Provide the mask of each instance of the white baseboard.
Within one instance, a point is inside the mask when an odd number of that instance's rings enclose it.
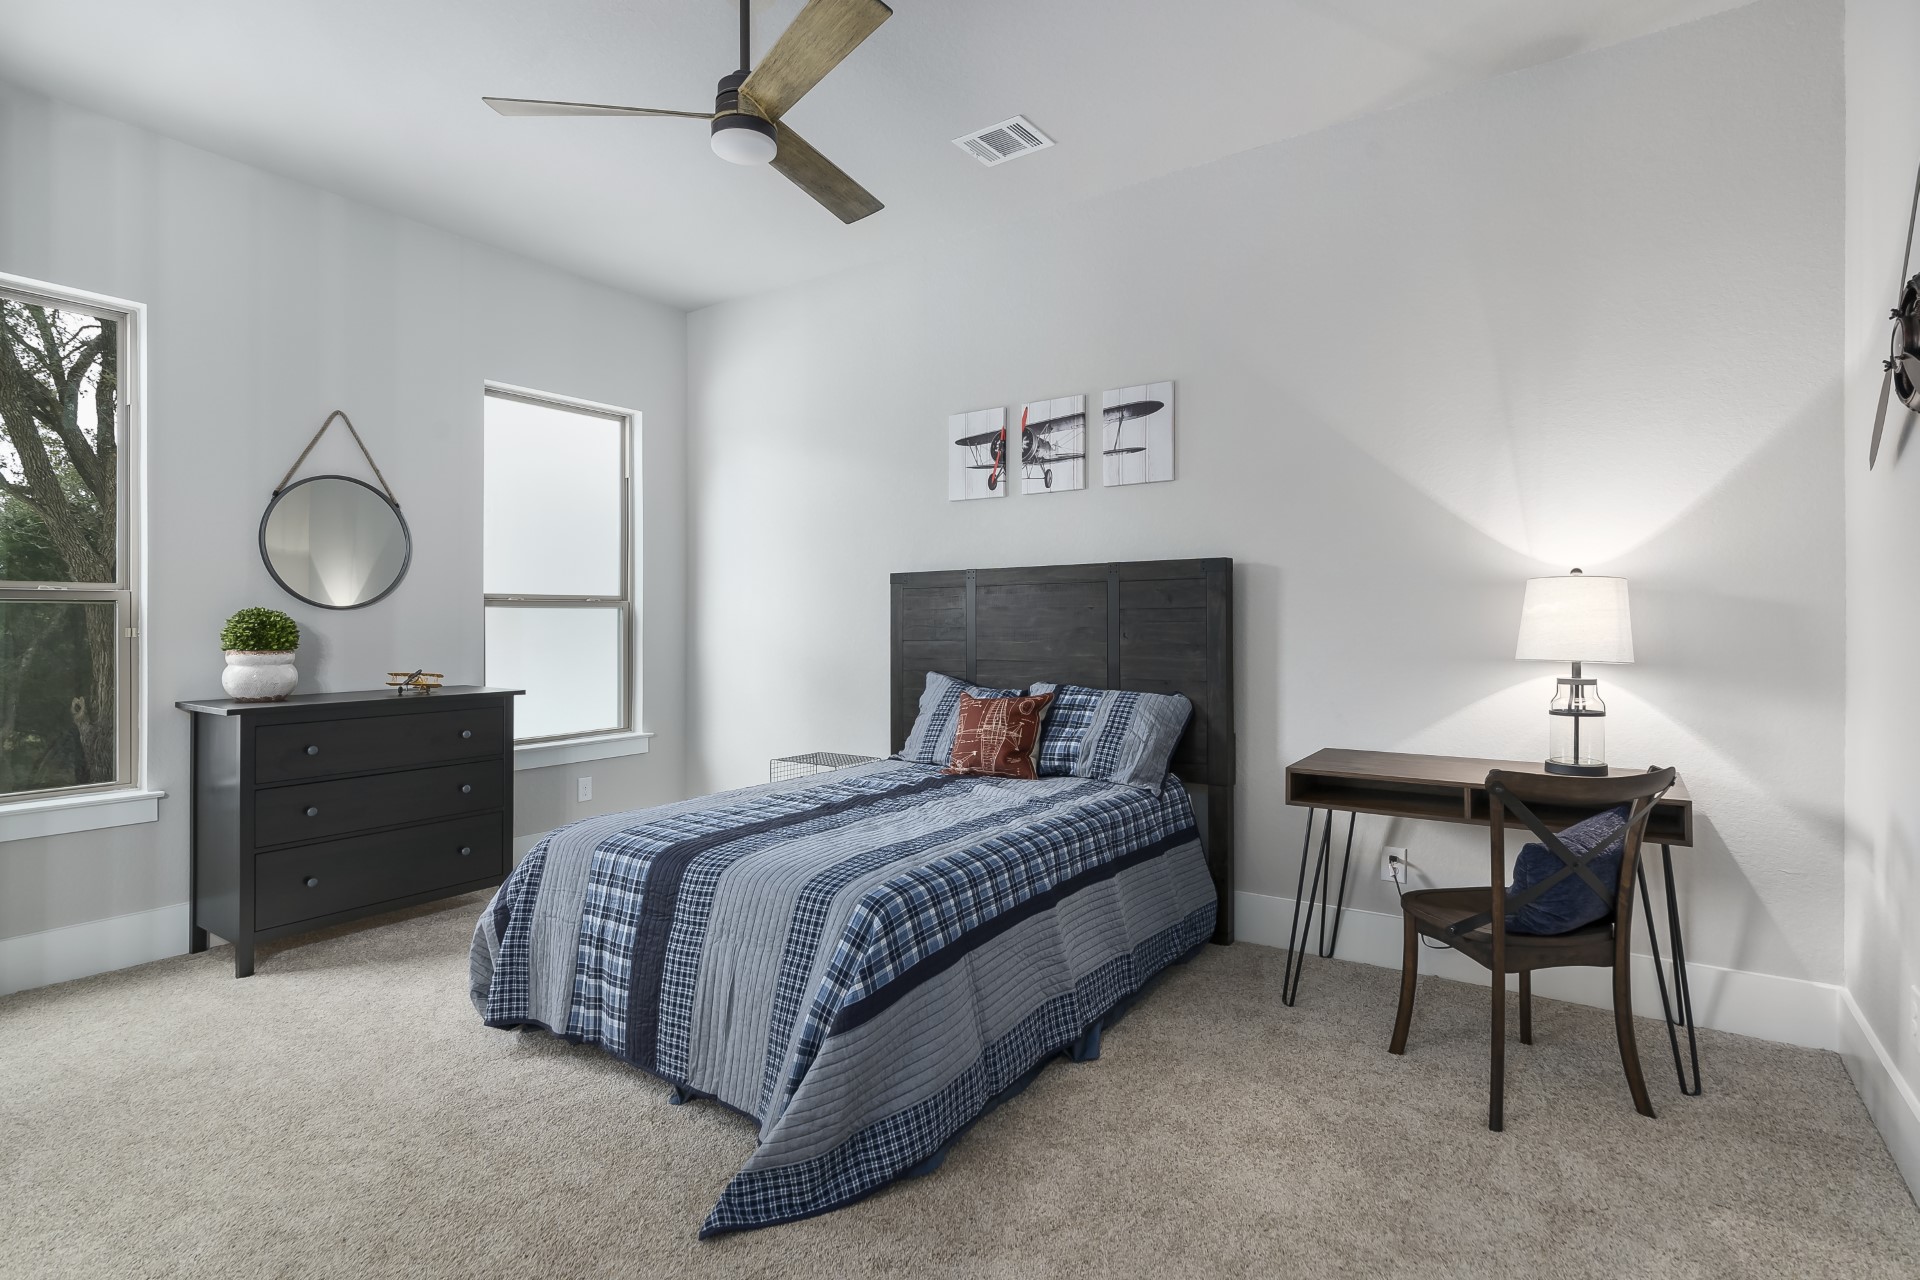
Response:
[[[177,904],[0,940],[0,995],[89,976],[186,953],[190,917],[188,903]],[[542,838],[543,834],[515,838],[512,851],[515,864]]]
[[[1687,966],[1697,1025],[1805,1047],[1837,1051],[1841,1049],[1841,986],[1688,962]],[[1399,971],[1402,957],[1403,929],[1401,916],[1347,908],[1343,914],[1336,956]],[[1235,934],[1239,940],[1284,948],[1295,903],[1290,899],[1242,891],[1235,893]],[[1540,996],[1611,1009],[1611,981],[1606,969],[1569,968],[1536,973],[1533,988]],[[1458,952],[1424,949],[1420,953],[1420,972],[1485,985],[1489,973]],[[1644,1017],[1662,1016],[1651,956],[1637,954],[1633,977],[1635,1011]],[[1317,952],[1311,952],[1302,988],[1311,988]]]
[[[78,924],[0,940],[0,995],[136,965],[186,952],[190,917],[187,903],[179,903],[146,911]]]
[[[1858,1091],[1909,1186],[1920,1193],[1920,1099],[1899,1072],[1888,1053],[1849,991],[1841,988],[1840,1052]]]

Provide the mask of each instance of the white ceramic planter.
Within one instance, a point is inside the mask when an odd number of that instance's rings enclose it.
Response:
[[[222,677],[222,687],[228,695],[238,701],[269,702],[285,700],[297,685],[298,673],[293,661],[298,652],[294,651],[225,651],[227,665]]]

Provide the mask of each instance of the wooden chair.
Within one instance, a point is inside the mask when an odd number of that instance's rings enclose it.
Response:
[[[1664,768],[1637,775],[1591,778],[1494,770],[1488,776],[1492,886],[1411,891],[1402,896],[1405,942],[1399,1006],[1389,1052],[1403,1055],[1411,1021],[1422,935],[1446,943],[1492,971],[1492,1006],[1489,1129],[1503,1129],[1507,973],[1519,977],[1519,1032],[1521,1043],[1532,1044],[1530,974],[1537,969],[1574,965],[1612,968],[1616,1029],[1622,1063],[1637,1112],[1653,1117],[1637,1053],[1632,1018],[1630,941],[1636,872],[1644,832],[1654,803],[1675,781],[1675,769]],[[1567,877],[1578,875],[1600,893],[1601,883],[1585,862],[1625,841],[1611,916],[1567,933],[1555,935],[1508,934],[1505,917]],[[1565,864],[1524,892],[1509,898],[1506,889],[1506,819],[1509,811]],[[1576,821],[1619,804],[1633,805],[1621,835],[1581,858],[1570,853],[1554,833]],[[1554,822],[1544,822],[1535,809],[1546,811]]]

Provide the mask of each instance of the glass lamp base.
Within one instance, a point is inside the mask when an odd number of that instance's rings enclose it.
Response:
[[[1609,767],[1603,763],[1577,763],[1561,760],[1549,760],[1543,763],[1545,771],[1550,774],[1593,777],[1603,777],[1608,775]]]

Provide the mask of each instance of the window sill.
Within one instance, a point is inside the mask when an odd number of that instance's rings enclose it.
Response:
[[[596,760],[648,753],[652,734],[645,732],[629,732],[519,745],[514,748],[514,771],[581,763]]]
[[[60,835],[158,821],[158,801],[167,795],[163,791],[126,789],[0,803],[0,842]]]

